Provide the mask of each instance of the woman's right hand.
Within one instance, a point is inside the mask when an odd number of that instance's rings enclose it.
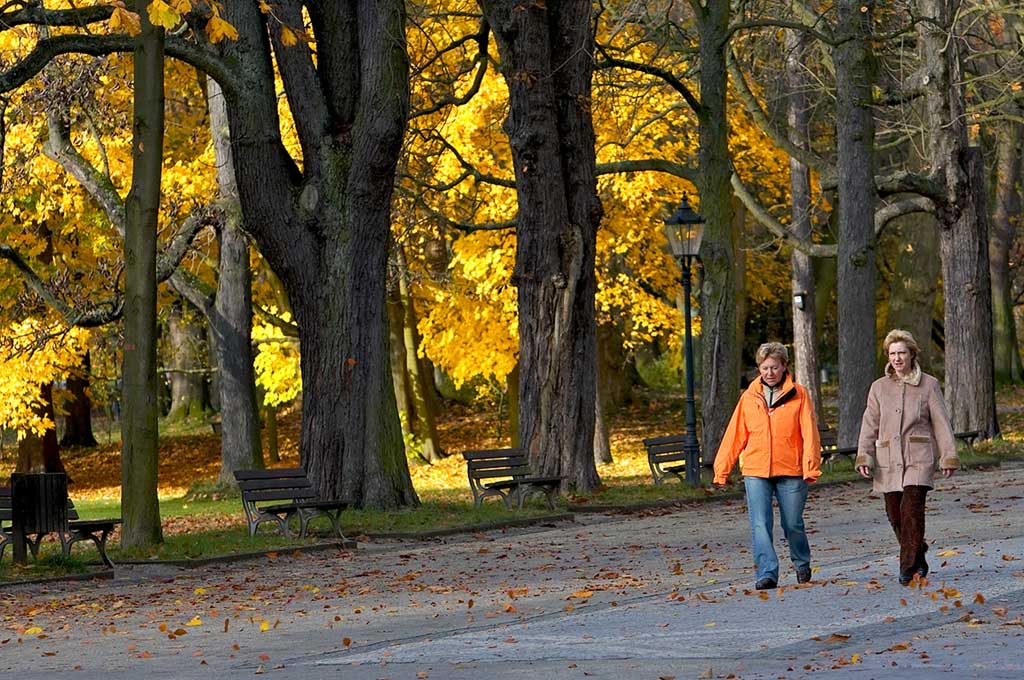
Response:
[[[860,475],[866,479],[871,479],[871,469],[867,466],[860,466],[856,468]]]

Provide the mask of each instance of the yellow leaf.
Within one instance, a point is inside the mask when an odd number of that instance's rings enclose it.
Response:
[[[238,34],[237,29],[228,22],[218,17],[214,16],[208,22],[206,28],[207,36],[212,43],[218,43],[225,39],[234,40],[238,40]]]
[[[198,587],[194,589],[194,594],[199,595],[203,595],[207,592],[205,588],[202,587]]]
[[[109,20],[111,29],[117,31],[122,30],[133,36],[137,36],[141,31],[140,18],[136,13],[130,12],[121,7],[115,7]]]
[[[297,38],[294,32],[286,26],[281,26],[281,41],[283,45],[289,47],[294,46],[297,42]]]
[[[42,628],[35,626],[26,629],[24,633],[26,635],[37,635],[43,632]]]
[[[260,631],[265,633],[268,629],[269,631],[270,626],[269,622],[266,620],[262,620],[260,626]]]
[[[198,626],[202,625],[202,622],[199,616],[195,616],[195,617],[184,625],[188,626]]]
[[[945,557],[954,556],[960,554],[958,550],[952,549],[937,553],[937,557]]]
[[[588,590],[580,590],[572,593],[567,599],[575,598],[580,599],[586,599],[592,597],[594,593]]]
[[[177,27],[181,20],[181,15],[172,7],[162,0],[152,0],[147,9],[150,20],[153,25],[162,27],[168,30],[172,30]]]

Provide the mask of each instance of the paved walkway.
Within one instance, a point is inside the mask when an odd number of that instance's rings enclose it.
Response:
[[[263,673],[278,678],[410,679],[515,678],[744,678],[1014,678],[1024,677],[1024,475],[1024,465],[970,472],[940,482],[929,498],[928,532],[933,573],[923,588],[903,588],[896,583],[895,541],[884,519],[882,504],[863,484],[824,488],[811,496],[807,515],[815,566],[813,583],[797,586],[791,569],[783,569],[780,589],[764,594],[754,590],[746,515],[742,502],[703,504],[684,509],[625,516],[578,516],[575,523],[456,537],[420,544],[364,544],[356,551],[276,558],[191,571],[123,570],[115,581],[39,586],[0,591],[0,677],[17,671],[19,678],[241,678]]]

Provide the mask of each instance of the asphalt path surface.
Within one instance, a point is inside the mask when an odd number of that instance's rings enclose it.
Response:
[[[778,590],[754,591],[746,510],[742,500],[618,515],[576,515],[576,521],[451,537],[424,542],[368,542],[355,550],[273,557],[188,570],[152,566],[118,569],[115,580],[35,585],[0,590],[0,678],[247,678],[255,675],[312,680],[319,678],[370,679],[667,678],[1024,678],[1024,466],[1014,463],[998,469],[962,472],[950,480],[940,480],[929,497],[927,537],[932,572],[926,582],[903,588],[896,582],[896,544],[879,499],[862,483],[815,489],[806,510],[814,568],[812,583],[797,586],[780,530],[775,539],[783,566]]]

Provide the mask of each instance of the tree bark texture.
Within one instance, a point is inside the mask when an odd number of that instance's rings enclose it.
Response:
[[[205,418],[208,407],[203,358],[205,354],[205,328],[200,322],[200,317],[190,305],[186,306],[179,300],[172,305],[167,325],[169,340],[166,346],[167,355],[168,379],[171,390],[171,402],[167,419],[171,421],[195,418]]]
[[[393,508],[417,503],[406,463],[390,371],[385,296],[386,266],[390,235],[390,200],[409,107],[408,63],[404,38],[404,7],[400,0],[355,0],[325,6],[288,0],[275,5],[275,22],[268,22],[255,3],[233,0],[225,3],[224,17],[239,31],[239,40],[222,42],[223,56],[233,69],[231,82],[222,82],[227,100],[233,157],[245,222],[288,293],[299,328],[303,390],[301,460],[321,496],[345,500],[359,507]],[[280,137],[270,51],[271,43],[295,122],[303,158],[301,170],[288,154]],[[302,26],[306,8],[317,48],[315,60],[305,43],[288,46],[281,43],[281,25]]]
[[[995,376],[996,384],[1024,383],[1024,373],[1017,338],[1010,262],[1016,237],[1016,223],[1021,213],[1021,194],[1018,188],[1022,178],[1021,154],[1024,150],[1024,124],[1008,121],[996,127],[996,163],[992,185],[994,190],[994,206],[991,230],[989,234],[989,255],[993,305],[993,339]]]
[[[596,191],[595,144],[591,107],[591,79],[593,67],[593,20],[590,0],[571,0],[548,4],[522,0],[480,0],[495,35],[501,56],[501,69],[510,92],[510,112],[505,125],[513,155],[518,196],[517,244],[514,282],[518,289],[520,349],[519,437],[537,474],[566,476],[562,487],[586,493],[599,485],[593,452],[596,389],[595,272],[596,233],[603,213]]]
[[[134,69],[133,175],[131,188],[125,203],[126,216],[125,251],[125,306],[124,319],[122,451],[121,462],[122,489],[121,510],[123,520],[121,542],[124,547],[147,547],[162,541],[157,485],[158,430],[156,324],[156,250],[164,129],[164,30],[149,23],[144,1],[136,2],[142,25],[141,33],[135,38]]]
[[[988,260],[988,219],[983,164],[980,149],[968,147],[960,43],[954,24],[960,2],[956,0],[918,0],[918,11],[926,20],[918,24],[923,63],[922,82],[927,85],[925,97],[933,174],[944,184],[945,194],[938,213],[942,228],[943,289],[945,305],[945,335],[946,395],[955,431],[978,430],[984,439],[998,434],[995,408],[991,284]]]
[[[256,392],[251,331],[252,327],[252,279],[248,240],[244,230],[244,220],[239,199],[225,97],[215,80],[207,79],[207,92],[211,132],[217,164],[220,202],[226,217],[218,234],[219,253],[217,290],[214,303],[205,307],[216,351],[218,369],[216,382],[219,392],[221,420],[221,467],[218,484],[234,486],[234,470],[258,468],[263,465],[258,401]]]
[[[67,389],[70,394],[70,399],[66,406],[65,427],[60,443],[61,447],[72,446],[95,446],[97,442],[93,433],[91,416],[92,404],[89,392],[91,373],[91,359],[88,350],[83,358],[80,371],[75,371],[70,374],[67,380]]]
[[[952,422],[955,432],[978,430],[983,438],[995,437],[1000,433],[995,410],[992,342],[991,292],[988,259],[988,222],[984,186],[984,161],[980,148],[963,149],[966,153],[964,170],[971,189],[958,206],[962,212],[956,221],[942,229],[942,251],[945,310],[945,388]]]
[[[793,320],[794,374],[796,382],[807,388],[820,422],[822,417],[821,389],[818,356],[817,327],[813,262],[811,256],[794,248],[791,255],[792,316]],[[810,87],[806,62],[809,40],[806,34],[786,30],[786,67],[788,122],[792,142],[802,148],[809,147],[810,123],[809,103],[805,93]],[[809,168],[795,158],[790,158],[791,217],[792,232],[799,239],[809,241],[812,230],[811,217],[811,185]]]
[[[728,122],[726,49],[730,11],[729,2],[710,2],[701,7],[695,6],[699,36],[700,82],[701,109],[698,113],[699,129],[699,168],[700,212],[707,222],[700,253],[704,271],[700,294],[702,359],[700,372],[702,429],[701,438],[703,464],[711,466],[738,397],[739,379],[737,374],[736,345],[733,255],[734,251],[731,178],[732,168],[728,145],[729,129]]]
[[[852,446],[856,443],[870,385],[876,377],[873,371],[876,339],[876,277],[874,219],[876,192],[874,181],[874,137],[875,125],[871,106],[874,65],[870,45],[874,4],[873,0],[840,0],[838,4],[837,46],[833,52],[837,85],[837,150],[839,182],[838,193],[838,286],[839,446]]]

